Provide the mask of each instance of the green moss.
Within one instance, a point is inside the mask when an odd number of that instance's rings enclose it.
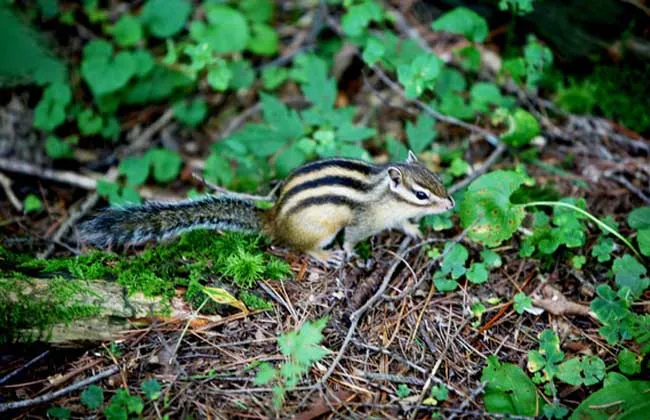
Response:
[[[265,300],[254,294],[246,291],[242,291],[239,296],[241,301],[251,310],[272,310],[273,306],[270,301]]]
[[[92,292],[85,286],[83,281],[76,281],[58,277],[49,280],[46,288],[39,288],[37,282],[21,279],[0,279],[0,343],[32,341],[40,337],[47,337],[54,325],[62,323],[67,325],[73,321],[96,316],[100,313],[100,307],[95,304],[90,304],[93,300]],[[33,331],[33,335],[27,335],[25,331]]]

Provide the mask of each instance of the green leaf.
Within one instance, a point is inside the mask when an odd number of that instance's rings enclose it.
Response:
[[[129,14],[123,14],[112,29],[111,32],[117,44],[122,47],[129,47],[137,45],[142,40],[143,32],[140,20]]]
[[[103,125],[103,120],[101,116],[94,113],[92,109],[86,107],[77,117],[77,123],[81,134],[85,136],[89,136],[97,134],[101,132]]]
[[[534,35],[529,35],[526,46],[524,48],[524,58],[526,65],[526,83],[529,88],[534,88],[538,85],[547,69],[553,64],[553,56],[551,50],[537,41]]]
[[[267,362],[260,363],[259,369],[254,379],[253,383],[258,386],[270,384],[269,383],[278,376],[278,370],[274,368],[271,364]]]
[[[45,89],[42,97],[35,109],[34,114],[34,126],[39,129],[46,131],[52,131],[63,123],[66,118],[66,108],[72,98],[72,93],[70,87],[66,84],[57,82],[52,84]]]
[[[573,358],[561,363],[558,367],[557,378],[564,382],[574,386],[584,385],[589,386],[593,385],[603,380],[605,376],[605,363],[599,358],[595,356],[584,356],[580,358]]]
[[[526,309],[532,308],[532,298],[528,296],[522,292],[518,292],[514,297],[514,301],[513,306],[514,310],[519,314],[523,314]]]
[[[210,181],[217,183],[221,182],[226,185],[230,185],[233,180],[232,168],[227,160],[221,156],[215,153],[211,153],[205,163],[205,178]]]
[[[488,26],[485,19],[473,11],[464,7],[457,7],[446,13],[441,16],[432,23],[432,29],[436,31],[443,31],[462,35],[471,41],[481,43],[487,38],[488,32]]]
[[[402,161],[406,159],[408,155],[408,148],[401,142],[393,137],[389,135],[386,138],[386,148],[391,159],[391,161]]]
[[[502,260],[499,254],[494,251],[487,249],[480,251],[481,257],[483,261],[488,268],[498,268],[502,266]]]
[[[52,407],[47,410],[47,415],[53,418],[58,419],[66,420],[71,418],[71,410],[67,408],[63,407]]]
[[[614,239],[601,235],[599,238],[597,243],[592,247],[591,255],[597,258],[598,262],[605,262],[611,260],[611,254],[614,249]]]
[[[437,134],[434,126],[435,122],[432,118],[422,113],[418,117],[415,125],[409,122],[406,125],[406,132],[409,146],[414,153],[418,154],[424,151],[434,140]]]
[[[447,243],[443,252],[447,252],[441,263],[441,274],[450,274],[453,280],[456,280],[466,273],[465,263],[468,258],[469,254],[467,250],[463,245]]]
[[[454,290],[458,287],[458,282],[447,277],[447,275],[440,272],[436,272],[433,279],[436,289],[441,292],[450,292]]]
[[[493,413],[511,414],[527,416],[535,416],[539,415],[539,408],[541,405],[535,386],[525,373],[518,366],[507,363],[501,364],[496,357],[491,355],[487,360],[487,364],[483,371],[481,378],[482,382],[488,382],[485,388],[484,403],[488,412]]]
[[[437,214],[433,215],[425,216],[422,221],[424,226],[428,226],[432,227],[434,231],[440,231],[452,228],[454,225],[451,219],[451,215],[447,213]]]
[[[199,42],[206,42],[216,54],[226,54],[230,53],[241,52],[247,47],[250,36],[250,29],[243,14],[233,8],[223,5],[216,4],[208,6],[206,14],[209,25],[196,21],[191,24],[190,29],[190,34],[193,39]]]
[[[276,54],[278,50],[278,46],[279,42],[278,35],[274,28],[264,23],[253,23],[251,26],[251,35],[248,41],[248,49],[252,52],[259,55],[268,56]]]
[[[650,228],[650,206],[646,206],[644,207],[640,207],[635,209],[630,212],[627,218],[627,221],[630,227],[636,230],[638,230]]]
[[[441,98],[439,110],[443,113],[462,120],[468,120],[474,118],[474,112],[471,106],[467,104],[465,100],[461,95],[454,93],[449,93]]]
[[[290,373],[295,379],[307,372],[312,364],[320,360],[330,352],[330,351],[319,344],[324,338],[322,332],[328,321],[328,317],[324,317],[313,322],[307,321],[298,330],[283,334],[278,337],[278,345],[282,354],[290,358],[295,365],[291,372],[283,372],[283,375]]]
[[[93,93],[96,97],[108,94],[117,91],[126,85],[136,72],[136,62],[132,53],[123,51],[114,56],[112,46],[106,41],[99,39],[95,39],[86,44],[83,51],[83,60],[81,66],[81,74]]]
[[[650,285],[650,279],[644,276],[647,272],[646,268],[642,265],[634,258],[628,254],[625,254],[624,256],[615,260],[613,264],[612,270],[615,275],[615,282],[619,288],[628,287],[635,296],[640,296]]]
[[[383,57],[386,51],[385,45],[375,38],[369,38],[366,43],[365,47],[362,54],[362,58],[367,65],[371,66],[378,61]]]
[[[583,266],[586,262],[586,257],[582,255],[576,255],[571,258],[571,265],[578,270],[582,269]]]
[[[481,65],[481,54],[479,50],[475,47],[470,45],[455,52],[460,62],[461,67],[465,70],[471,72],[479,72]]]
[[[257,157],[263,158],[271,156],[280,150],[286,143],[286,139],[276,135],[275,131],[270,131],[266,124],[258,124],[252,123],[246,125],[240,130],[230,136],[227,140],[235,144],[243,145],[252,153]]]
[[[302,135],[305,130],[296,110],[290,109],[275,97],[261,92],[262,108],[264,119],[276,132],[279,137],[285,140],[296,139]]]
[[[207,82],[214,90],[219,91],[225,91],[228,87],[233,76],[232,72],[224,60],[220,59],[210,67],[207,74]]]
[[[410,388],[406,385],[406,384],[403,383],[399,384],[397,388],[396,395],[399,399],[403,399],[409,396],[411,392]]]
[[[204,99],[199,97],[189,102],[183,100],[177,101],[173,106],[174,116],[184,124],[190,127],[196,127],[204,120],[207,113],[207,105]]]
[[[90,410],[95,410],[102,406],[104,402],[104,398],[103,389],[96,385],[90,385],[87,389],[83,391],[81,395],[80,400],[83,405]]]
[[[603,388],[587,397],[575,410],[569,419],[574,420],[588,419],[595,420],[605,420],[613,418],[622,419],[637,419],[646,418],[647,414],[650,409],[650,399],[647,397],[650,390],[650,381],[631,381],[611,385]]]
[[[646,228],[648,229],[643,229],[638,231],[637,236],[637,240],[640,252],[646,256],[650,256],[650,228]]]
[[[637,374],[641,372],[641,365],[642,357],[633,352],[626,348],[625,348],[617,355],[619,368],[625,375],[633,375]]]
[[[605,377],[604,381],[603,382],[603,386],[606,387],[617,384],[629,382],[629,379],[625,376],[617,372],[608,372]]]
[[[459,157],[457,157],[452,160],[448,172],[455,177],[460,177],[469,174],[471,169],[470,165],[466,161]]]
[[[485,266],[485,264],[481,263],[473,263],[470,268],[466,273],[467,279],[472,283],[476,284],[480,284],[485,283],[488,279],[488,272]]]
[[[73,157],[74,153],[68,142],[63,141],[55,136],[47,136],[45,143],[45,148],[47,155],[53,159],[68,158]]]
[[[254,70],[249,60],[238,60],[230,62],[229,66],[232,76],[229,85],[229,87],[233,89],[246,89],[251,87],[255,80],[256,75]]]
[[[151,378],[144,381],[141,386],[142,391],[148,400],[153,401],[159,399],[161,395],[161,386],[156,379]]]
[[[168,38],[174,36],[182,30],[192,11],[192,6],[190,2],[186,0],[147,0],[143,7],[140,17],[141,21],[152,35],[159,38]]]
[[[166,183],[175,180],[180,172],[182,164],[182,160],[178,153],[165,149],[152,149],[147,152],[147,156],[153,167],[153,175],[155,180],[160,183]]]
[[[522,222],[525,212],[522,207],[513,205],[510,201],[510,197],[525,181],[524,177],[514,171],[495,171],[478,177],[468,188],[460,208],[461,225],[465,228],[469,228],[469,237],[484,244],[489,247],[495,247],[505,240],[509,239],[518,228]]]
[[[253,22],[269,22],[273,16],[275,4],[273,0],[243,0],[239,2],[239,9],[245,14],[247,18]]]
[[[126,204],[130,203],[133,204],[141,204],[142,200],[137,190],[129,186],[125,186],[122,190],[120,198],[118,200],[119,203]],[[112,201],[111,204],[115,204]]]
[[[310,56],[304,65],[305,71],[308,76],[307,81],[302,86],[302,90],[304,94],[317,109],[321,111],[326,111],[334,107],[337,92],[336,81],[332,78],[328,77],[327,66],[325,61],[315,56]]]
[[[375,129],[350,123],[346,123],[338,126],[335,137],[338,141],[345,142],[358,142],[374,137],[376,133]]]
[[[28,194],[24,200],[23,204],[23,208],[26,213],[32,213],[41,211],[43,209],[43,205],[40,199],[36,195],[32,194]]]
[[[263,69],[261,74],[263,82],[264,89],[273,90],[282,85],[288,78],[289,72],[286,68],[281,67],[271,66]]]
[[[430,393],[431,397],[435,398],[438,401],[444,401],[448,399],[448,389],[445,385],[441,384],[442,385],[436,385],[432,387],[431,388]]]
[[[286,149],[275,158],[275,166],[277,170],[279,175],[283,177],[286,176],[294,169],[306,162],[307,158],[305,154],[296,143],[295,143]]]
[[[473,109],[479,112],[490,112],[490,105],[499,106],[507,106],[513,101],[508,101],[503,97],[499,88],[496,84],[488,82],[477,82],[472,87],[470,91],[471,105]]]
[[[142,185],[148,178],[150,170],[150,161],[149,157],[126,157],[120,161],[118,168],[119,173],[127,178],[127,185],[134,186]]]
[[[436,79],[439,75],[443,67],[443,61],[435,55],[430,53],[426,53],[418,56],[414,61],[409,64],[403,64],[398,67],[398,79],[405,89],[405,94],[407,98],[411,99],[419,97],[425,90],[433,87]]]
[[[461,92],[466,91],[467,83],[463,74],[458,70],[445,66],[441,71],[436,81],[434,89],[435,92],[438,97],[443,97],[451,93]]]
[[[372,0],[365,0],[360,4],[351,6],[341,19],[341,26],[346,35],[353,37],[357,37],[363,33],[371,21],[381,22],[383,18],[383,14],[381,6]]]
[[[512,113],[500,109],[495,116],[494,121],[505,121],[507,127],[507,131],[501,135],[502,141],[511,146],[518,147],[526,145],[541,132],[540,124],[534,116],[525,110],[518,108]]]
[[[141,78],[146,76],[154,69],[155,65],[155,61],[151,53],[144,49],[138,49],[132,53],[134,59],[136,64],[136,75]]]

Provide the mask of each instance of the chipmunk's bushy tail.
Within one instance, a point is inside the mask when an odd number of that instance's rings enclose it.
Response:
[[[100,248],[141,244],[152,240],[157,241],[164,240],[192,230],[205,229],[247,232],[255,233],[261,230],[261,216],[262,210],[257,208],[252,201],[229,197],[206,196],[201,198],[174,202],[150,202],[140,205],[107,208],[93,218],[80,224],[79,229],[82,243]]]

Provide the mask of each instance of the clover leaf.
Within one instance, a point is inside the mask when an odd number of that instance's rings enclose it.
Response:
[[[102,388],[96,385],[91,385],[81,393],[80,402],[87,408],[91,410],[95,410],[102,406],[104,402],[104,396]]]
[[[480,284],[485,283],[488,279],[488,271],[484,263],[473,263],[470,268],[466,273],[467,279],[472,283],[476,284]]]
[[[192,6],[190,2],[186,0],[147,0],[143,7],[142,13],[140,16],[141,21],[152,35],[159,38],[168,38],[180,32],[183,28],[192,11]]]
[[[243,51],[247,46],[250,38],[250,30],[247,22],[243,14],[234,9],[224,5],[212,5],[207,8],[206,14],[209,25],[198,21],[193,22],[190,26],[190,34],[191,38],[198,42],[206,42],[214,52],[218,54],[225,54]]]
[[[107,42],[101,39],[97,39],[89,42],[84,48],[83,53],[83,60],[81,66],[81,73],[84,79],[88,84],[93,94],[97,97],[114,92],[124,87],[127,83],[135,74],[137,69],[135,60],[132,53],[123,51],[114,56],[113,53],[113,47]]]
[[[441,272],[444,274],[450,274],[453,280],[460,278],[466,271],[465,263],[469,255],[468,251],[462,244],[454,244],[448,243],[445,247],[445,252],[447,252],[441,263]]]
[[[182,164],[182,160],[178,153],[165,149],[151,149],[146,153],[153,166],[153,175],[155,180],[160,183],[166,183],[175,180],[180,172]]]
[[[520,225],[525,215],[524,208],[510,203],[510,196],[524,183],[525,179],[522,175],[512,171],[503,171],[499,170],[483,175],[475,180],[468,188],[460,208],[460,215],[462,227],[469,228],[469,237],[484,244],[489,247],[497,246],[503,241],[510,238]]]
[[[457,7],[446,13],[441,16],[432,23],[432,29],[436,31],[443,31],[451,33],[463,35],[469,40],[473,42],[482,42],[487,38],[488,32],[488,26],[486,20],[475,12],[465,7]]]
[[[115,24],[111,31],[116,43],[122,47],[130,47],[135,45],[142,40],[143,34],[142,26],[139,19],[129,14],[123,14]]]
[[[77,123],[81,134],[85,136],[95,135],[101,132],[103,125],[103,120],[101,115],[96,115],[91,108],[85,108],[77,117]]]
[[[47,155],[53,159],[68,158],[73,156],[73,151],[69,143],[55,136],[47,136],[45,143],[45,148]]]
[[[615,260],[613,264],[612,269],[615,275],[615,281],[619,288],[628,287],[635,296],[638,296],[646,290],[650,284],[650,279],[644,276],[647,272],[646,268],[642,265],[634,258],[628,254],[625,254],[624,256]]]
[[[52,131],[63,123],[66,117],[66,108],[72,98],[72,93],[69,86],[59,82],[52,84],[45,89],[42,97],[35,109],[33,122],[35,127],[46,131]]]
[[[128,157],[121,160],[118,169],[119,173],[127,178],[126,179],[127,185],[132,186],[142,185],[148,178],[150,170],[150,163],[148,157]]]
[[[195,127],[203,121],[207,113],[207,106],[205,101],[201,98],[197,98],[191,102],[181,101],[176,102],[173,106],[174,116],[184,124],[190,127]]]

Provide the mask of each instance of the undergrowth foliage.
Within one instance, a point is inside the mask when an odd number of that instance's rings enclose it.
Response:
[[[462,39],[448,63],[413,39],[399,38],[394,27],[395,16],[377,0],[327,1],[330,15],[340,14],[340,27],[332,26],[334,37],[279,61],[281,35],[275,25],[280,8],[272,0],[215,1],[145,0],[140,7],[126,7],[113,17],[100,1],[88,0],[73,8],[59,8],[57,1],[39,1],[40,19],[72,26],[80,19],[96,28],[98,34],[81,47],[79,65],[70,72],[39,47],[30,58],[41,63],[10,74],[12,83],[32,81],[42,87],[32,125],[43,134],[45,153],[55,161],[71,160],[82,145],[121,144],[125,139],[128,110],[163,105],[186,131],[208,128],[215,101],[227,94],[242,97],[258,89],[261,117],[241,124],[210,145],[203,167],[205,179],[235,190],[254,191],[310,160],[335,156],[371,160],[370,150],[401,161],[410,149],[439,171],[446,186],[477,171],[469,161],[470,140],[454,148],[442,138],[439,121],[428,111],[403,122],[401,137],[376,132],[354,106],[341,99],[332,69],[336,54],[346,44],[357,49],[365,70],[388,73],[406,100],[415,100],[457,125],[484,123],[503,147],[521,164],[509,169],[487,172],[453,195],[458,204],[453,213],[428,217],[421,224],[436,231],[453,230],[456,219],[467,232],[468,241],[426,246],[426,254],[431,260],[445,254],[430,282],[439,294],[484,284],[502,267],[502,247],[515,247],[519,258],[536,261],[545,273],[554,264],[564,264],[578,274],[590,266],[603,273],[589,307],[599,326],[598,332],[616,356],[616,364],[608,366],[597,354],[568,357],[561,349],[559,335],[549,328],[540,333],[538,349],[527,351],[524,368],[489,355],[481,373],[484,406],[489,413],[566,418],[605,418],[614,414],[635,416],[646,406],[649,383],[636,376],[647,371],[650,348],[650,316],[637,310],[650,285],[646,264],[650,251],[650,207],[638,207],[623,221],[593,216],[585,199],[551,194],[528,174],[525,164],[539,162],[535,142],[542,133],[541,122],[502,87],[511,82],[524,92],[536,92],[543,82],[556,82],[556,102],[565,109],[589,112],[596,108],[644,130],[648,125],[648,116],[619,109],[610,84],[613,77],[606,69],[581,82],[552,78],[553,53],[531,34],[519,50],[505,58],[492,81],[481,76],[490,26],[480,14],[466,7],[453,8],[430,22],[429,29]],[[0,306],[7,341],[12,340],[11,331],[96,315],[93,308],[76,306],[67,279],[110,279],[124,286],[128,292],[170,298],[180,286],[194,309],[213,314],[223,303],[243,310],[273,310],[273,305],[254,293],[258,280],[290,278],[290,265],[262,251],[264,239],[254,236],[192,232],[176,241],[124,257],[108,253],[90,253],[74,258],[31,259],[0,248],[0,267],[18,280],[28,275],[51,277],[55,296],[45,308],[28,301]],[[315,365],[331,353],[323,345],[327,316],[278,336],[281,362],[256,364],[255,386],[272,386],[273,404],[278,411]],[[113,206],[141,202],[140,188],[149,182],[167,186],[180,178],[187,159],[171,147],[157,146],[119,161],[117,181],[99,180],[96,192]],[[140,394],[121,388],[106,403],[103,389],[93,385],[82,392],[80,402],[91,412],[115,419],[139,416],[162,396],[158,381],[143,381]],[[498,7],[516,17],[533,11],[533,0],[501,0]],[[489,306],[499,305],[498,299],[471,303],[472,326],[478,327]],[[520,291],[510,301],[517,314],[533,313],[533,298]],[[592,394],[582,402],[564,400],[557,387],[568,385]],[[448,399],[446,386],[436,385],[422,402],[433,406]],[[23,198],[25,213],[38,214],[44,205],[36,195]],[[47,414],[56,418],[70,418],[70,409],[53,406]],[[399,399],[409,399],[413,389],[402,383],[394,394]],[[284,98],[283,89],[300,96],[299,106]],[[3,294],[16,287],[16,282],[2,281]],[[0,19],[13,19],[1,5]],[[24,320],[29,313],[38,314],[31,324]]]

